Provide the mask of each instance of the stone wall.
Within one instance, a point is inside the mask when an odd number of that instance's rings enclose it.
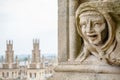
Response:
[[[120,61],[120,54],[119,56],[120,50],[119,51],[120,45],[119,47],[120,39],[120,35],[119,37],[120,31],[120,4],[119,0],[58,0],[58,65],[55,69],[55,75],[48,80],[118,80],[120,79],[119,74],[120,76],[120,67],[119,69]],[[93,36],[91,37],[93,38],[89,38],[84,35],[86,34],[82,34],[83,30],[80,31],[79,29],[81,29],[80,20],[80,14],[86,12],[84,16],[86,16],[87,17],[81,19],[84,20],[89,21],[88,18],[89,20],[88,16],[92,19],[96,20],[99,17],[103,17],[107,21],[102,23],[106,25],[104,27],[106,31],[108,29],[102,37],[106,36],[104,41],[101,41],[104,39],[102,38],[100,43],[95,43],[94,45],[94,39],[98,41],[99,42],[98,35],[99,34],[95,34],[95,35],[88,33]],[[86,11],[90,12],[91,13],[87,13]],[[93,13],[94,15],[96,17],[93,17]],[[89,42],[93,40],[93,44],[92,42]],[[98,29],[97,29],[98,31],[100,30]],[[102,15],[100,16],[97,15]],[[92,18],[91,16],[92,14]]]

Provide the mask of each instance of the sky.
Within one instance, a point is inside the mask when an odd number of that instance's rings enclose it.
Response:
[[[33,44],[33,39],[39,39],[40,43],[40,46],[41,54],[51,54],[49,53],[57,54],[57,17],[57,9],[58,11],[57,4],[57,0],[0,0],[0,55],[5,55],[6,47],[6,40],[13,40],[13,44],[14,54],[18,55],[27,54],[32,54]]]

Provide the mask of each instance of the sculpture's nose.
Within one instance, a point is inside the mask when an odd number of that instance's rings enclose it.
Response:
[[[92,21],[91,23],[90,19],[87,24],[86,31],[88,33],[92,33],[93,31]]]

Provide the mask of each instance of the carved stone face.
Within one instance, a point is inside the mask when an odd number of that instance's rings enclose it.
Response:
[[[106,30],[108,30],[107,27],[104,17],[99,13],[94,11],[88,11],[86,12],[82,12],[84,13],[80,14],[79,19],[80,17],[80,21],[79,24],[80,22],[80,27],[83,35],[88,41],[90,43],[96,45],[102,45],[106,40],[108,31]]]

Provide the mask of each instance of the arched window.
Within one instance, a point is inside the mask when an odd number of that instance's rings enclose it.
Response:
[[[34,73],[34,77],[36,78],[36,73]]]
[[[9,72],[7,72],[7,77],[9,77]]]
[[[14,72],[12,72],[12,78],[14,76]]]
[[[2,72],[2,76],[4,77],[4,72]]]
[[[32,77],[32,73],[30,73],[30,79]]]

